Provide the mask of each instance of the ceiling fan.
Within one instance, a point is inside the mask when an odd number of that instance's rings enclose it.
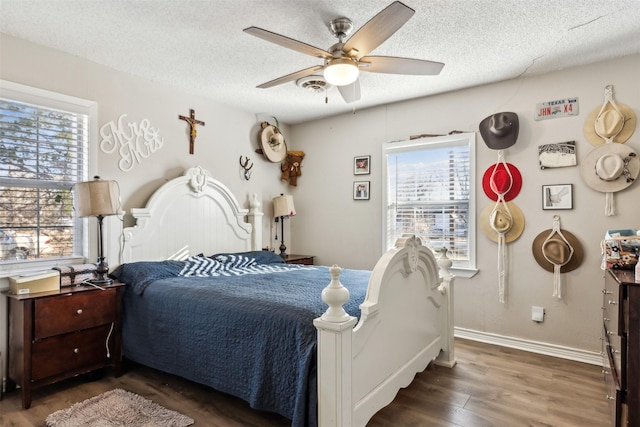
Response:
[[[329,29],[334,36],[338,38],[338,43],[325,50],[258,27],[250,27],[242,30],[249,34],[290,49],[312,56],[324,59],[324,65],[318,65],[303,69],[259,85],[258,88],[268,88],[316,74],[321,70],[327,83],[336,86],[346,103],[351,103],[359,100],[361,95],[358,77],[360,71],[379,73],[411,75],[438,75],[445,64],[426,60],[384,56],[366,56],[392,35],[409,20],[415,11],[397,0],[377,14],[345,41],[342,41],[353,31],[353,22],[348,18],[342,17],[329,21]]]

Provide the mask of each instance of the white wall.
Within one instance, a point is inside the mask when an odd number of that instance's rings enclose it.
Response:
[[[582,182],[579,167],[539,170],[536,147],[541,144],[576,140],[578,163],[594,147],[584,138],[583,127],[587,114],[602,105],[604,86],[614,84],[614,99],[633,108],[637,117],[640,113],[640,86],[637,78],[640,67],[640,56],[636,55],[605,63],[565,70],[537,77],[524,78],[386,106],[293,126],[292,133],[298,148],[306,152],[300,187],[294,193],[299,214],[291,221],[294,246],[303,253],[315,254],[321,264],[337,263],[345,267],[370,269],[381,254],[382,201],[381,190],[381,147],[383,143],[421,134],[445,134],[453,130],[477,132],[480,121],[491,114],[502,111],[514,111],[519,115],[520,131],[517,143],[506,151],[507,160],[518,167],[523,177],[522,190],[514,201],[524,211],[526,226],[520,238],[508,246],[509,271],[507,304],[498,303],[497,268],[497,246],[479,230],[477,234],[477,261],[479,273],[471,279],[457,279],[455,293],[455,325],[459,328],[547,343],[597,353],[600,349],[603,272],[600,268],[600,242],[607,229],[640,228],[640,182],[615,195],[617,215],[609,218],[604,215],[604,194],[593,191]],[[562,276],[566,286],[566,296],[561,301],[553,297],[553,275],[540,267],[533,258],[531,244],[536,234],[551,228],[553,214],[560,215],[562,228],[578,236],[584,249],[584,261],[580,268]],[[574,184],[574,210],[543,211],[541,205],[541,188],[542,184]],[[535,103],[578,96],[580,115],[534,122]],[[478,132],[476,178],[478,185],[485,170],[496,161],[497,151],[488,149]],[[362,179],[371,180],[371,201],[352,201],[352,181]],[[371,175],[353,176],[353,157],[371,154]],[[545,322],[538,324],[531,321],[532,305],[545,307]],[[476,188],[477,212],[481,211],[490,201],[479,184]],[[640,128],[627,143],[640,153]],[[366,77],[362,77],[363,97],[366,97]]]

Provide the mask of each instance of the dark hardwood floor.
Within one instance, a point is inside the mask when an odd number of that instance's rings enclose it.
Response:
[[[459,363],[452,369],[432,365],[418,375],[408,388],[401,390],[394,401],[375,415],[368,425],[374,427],[402,426],[459,426],[472,427],[551,426],[600,427],[608,425],[608,405],[600,367],[456,338],[456,356]],[[122,388],[139,394],[170,409],[176,410],[193,418],[196,426],[245,427],[289,426],[289,422],[280,416],[251,409],[245,402],[203,386],[141,366],[130,366],[121,378],[113,378],[108,370],[100,379],[89,381],[85,378],[76,378],[35,390],[30,410],[22,410],[19,390],[4,394],[0,404],[0,426],[9,427],[45,426],[45,417],[50,413],[114,388]]]

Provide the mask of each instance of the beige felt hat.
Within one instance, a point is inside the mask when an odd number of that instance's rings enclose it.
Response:
[[[626,142],[634,132],[636,125],[636,116],[634,112],[631,108],[624,104],[616,102],[617,110],[611,102],[606,102],[604,107],[598,107],[591,112],[586,118],[584,126],[584,134],[588,141],[593,145],[598,146],[605,143],[604,137],[611,138],[613,142],[620,143]]]
[[[581,244],[575,235],[565,230],[561,230],[562,237],[555,232],[552,236],[553,229],[548,229],[538,234],[533,241],[532,248],[533,255],[538,264],[546,270],[552,272],[554,271],[554,265],[561,265],[560,273],[565,273],[573,270],[579,267],[583,260],[583,249]],[[573,248],[573,254],[570,253]],[[566,240],[562,239],[563,235]]]
[[[495,242],[498,242],[498,232],[501,231],[505,232],[505,242],[508,243],[512,242],[519,238],[524,229],[525,221],[522,211],[514,202],[510,201],[506,203],[509,211],[507,211],[502,203],[491,203],[484,208],[481,213],[479,219],[479,224],[482,231],[488,238]]]
[[[278,128],[265,122],[263,122],[261,126],[260,138],[262,149],[262,154],[271,162],[276,163],[281,162],[285,159],[287,152],[286,144],[284,138]]]
[[[600,145],[589,152],[582,161],[581,168],[582,178],[588,186],[597,191],[608,193],[618,192],[628,187],[637,179],[640,172],[640,159],[637,154],[629,145],[625,144],[608,143]]]

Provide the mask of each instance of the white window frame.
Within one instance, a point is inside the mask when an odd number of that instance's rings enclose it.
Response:
[[[89,131],[87,176],[93,176],[96,170],[97,160],[97,150],[91,148],[97,146],[97,102],[42,89],[36,88],[5,80],[0,80],[0,97],[26,103],[44,106],[50,108],[85,114],[89,115]],[[71,264],[84,262],[89,251],[88,237],[91,232],[88,222],[85,218],[81,223],[83,238],[80,254],[69,257],[49,258],[21,261],[5,261],[0,264],[0,278],[40,271]],[[1,284],[0,289],[5,288]]]
[[[412,140],[391,142],[383,144],[382,148],[383,178],[383,217],[382,244],[383,252],[387,252],[388,230],[388,208],[389,204],[387,199],[389,194],[388,155],[400,152],[418,151],[464,145],[469,147],[469,219],[467,227],[468,237],[467,241],[469,261],[465,263],[453,262],[452,271],[459,277],[471,277],[477,273],[476,258],[476,196],[475,169],[476,157],[475,153],[476,139],[476,132],[462,133],[438,137],[431,137]]]

